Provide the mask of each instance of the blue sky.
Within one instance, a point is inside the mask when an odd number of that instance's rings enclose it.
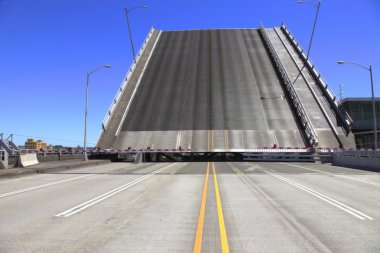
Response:
[[[94,146],[101,131],[101,122],[122,80],[132,61],[132,57],[124,11],[125,4],[131,7],[147,3],[148,9],[137,9],[130,14],[130,18],[135,48],[140,47],[152,25],[158,29],[169,30],[203,29],[212,28],[257,28],[261,22],[267,27],[279,26],[284,21],[305,50],[308,45],[316,9],[312,5],[298,4],[296,0],[283,0],[261,1],[247,0],[235,1],[215,0],[203,1],[197,0],[185,1],[163,0],[159,1],[85,0],[68,0],[64,1],[50,0],[0,0],[0,99],[2,111],[0,115],[0,132],[20,134],[24,136],[16,136],[16,143],[22,144],[28,136],[42,137],[47,143],[76,146],[83,144],[85,90],[86,72],[100,65],[111,64],[112,69],[102,69],[92,75],[90,80],[88,142]],[[345,97],[370,96],[370,81],[368,72],[353,65],[336,65],[337,60],[353,61],[366,65],[372,65],[374,72],[375,94],[380,97],[380,0],[349,1],[345,0],[325,0],[321,4],[319,17],[310,56],[337,96],[340,84],[344,84]]]

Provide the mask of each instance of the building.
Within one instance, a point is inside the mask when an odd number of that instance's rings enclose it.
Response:
[[[46,150],[47,146],[47,144],[41,140],[34,141],[36,140],[32,139],[27,139],[27,141],[25,143],[25,149],[32,150],[42,150],[40,149]]]
[[[352,126],[352,132],[354,133],[355,137],[356,144],[358,148],[369,148],[374,147],[374,124],[373,112],[372,99],[371,97],[353,97],[341,100],[342,105],[352,118],[354,122]],[[377,137],[377,146],[380,147],[379,137],[380,123],[380,99],[378,96],[375,100],[376,107]]]

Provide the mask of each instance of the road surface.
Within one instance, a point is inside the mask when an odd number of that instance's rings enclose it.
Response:
[[[73,170],[66,170],[59,173],[29,175],[10,179],[0,178],[0,252],[380,252],[380,175],[376,173],[318,164],[296,163],[258,163],[244,162],[238,163],[218,162],[214,163],[168,163],[142,164],[116,163]]]
[[[222,29],[216,30],[162,31],[150,60],[142,76],[137,89],[116,141],[111,146],[116,149],[123,149],[129,147],[138,149],[147,147],[176,149],[180,146],[194,150],[219,150],[242,149],[277,146],[292,147],[304,147],[305,144],[281,84],[260,36],[258,29]],[[208,145],[207,139],[211,139],[209,130],[213,132],[214,145]]]

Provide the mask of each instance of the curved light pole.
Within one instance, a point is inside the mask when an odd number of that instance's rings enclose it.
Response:
[[[309,56],[313,39],[315,31],[317,21],[320,7],[321,1],[319,0],[317,5],[308,1],[299,1],[296,3],[301,4],[309,4],[317,8],[317,10],[313,26],[311,37],[309,44],[306,58],[309,59]],[[293,82],[294,85],[295,83],[298,79],[306,65],[304,64],[302,68],[300,70],[298,75]]]
[[[309,44],[308,50],[307,53],[307,57],[308,59],[309,55],[310,52],[313,39],[316,25],[318,17],[321,1],[318,1],[318,4],[314,4],[308,1],[298,1],[299,4],[303,4],[303,3],[312,5],[313,6],[317,8],[317,10],[312,31],[311,38]]]
[[[377,126],[376,111],[376,107],[374,93],[374,88],[372,72],[372,66],[366,67],[360,64],[353,62],[339,61],[336,63],[341,64],[350,64],[358,66],[369,71],[370,72],[371,88],[372,98],[373,116],[373,122],[374,128],[373,126],[374,134],[374,145],[375,151],[377,148]]]
[[[130,39],[131,46],[134,59],[135,64],[136,62],[136,58],[134,49],[132,36],[131,31],[129,19],[128,14],[129,13],[134,10],[140,8],[147,8],[147,5],[139,5],[141,6],[136,6],[129,9],[125,6],[125,11],[126,19],[128,24],[128,28]]]
[[[88,160],[87,151],[87,124],[88,106],[88,93],[89,79],[91,74],[95,72],[101,68],[111,68],[111,65],[104,65],[96,68],[90,72],[87,72],[86,87],[86,94],[85,113],[85,121],[84,138],[84,142],[83,157],[83,161],[87,161]]]

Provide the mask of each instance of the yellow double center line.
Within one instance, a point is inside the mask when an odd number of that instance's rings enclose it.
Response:
[[[215,191],[217,204],[218,216],[219,223],[220,235],[221,241],[222,253],[227,253],[229,252],[229,248],[228,243],[226,230],[224,220],[223,212],[221,202],[217,180],[215,168],[215,166],[213,162],[212,164],[214,176]]]
[[[192,252],[196,253],[201,252],[202,241],[203,233],[203,229],[205,213],[206,208],[207,188],[208,184],[209,172],[210,163],[207,164],[207,168],[206,175],[204,185],[202,199],[199,217],[198,221],[198,225],[196,234],[196,238],[194,246],[194,251]]]
[[[224,217],[222,207],[219,189],[217,179],[215,167],[215,163],[212,163],[213,174],[215,189],[216,202],[217,206],[220,235],[222,253],[229,253],[229,248],[226,229],[224,221]],[[206,173],[204,185],[201,205],[199,217],[198,221],[198,225],[196,234],[196,238],[194,246],[194,253],[198,253],[201,252],[202,244],[203,232],[205,213],[206,209],[207,191],[208,182],[210,167],[210,163],[208,163]]]

